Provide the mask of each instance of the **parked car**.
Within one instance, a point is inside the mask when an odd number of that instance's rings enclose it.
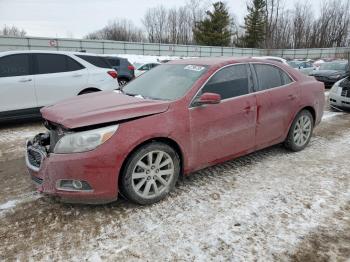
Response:
[[[65,52],[31,51],[0,52],[0,121],[7,121],[15,119],[31,118],[40,116],[39,110],[41,107],[51,105],[61,100],[75,96],[103,90],[113,90],[118,88],[118,82],[116,81],[117,73],[109,67],[106,61],[98,56],[89,54]]]
[[[329,100],[330,106],[335,108],[340,109],[350,110],[350,76],[346,77],[346,78],[341,80],[334,84],[334,85],[331,89],[329,95]]]
[[[303,74],[308,75],[316,69],[311,62],[298,60],[291,60],[293,61],[288,61],[288,65],[298,70],[303,73]]]
[[[323,84],[289,67],[277,62],[239,58],[205,58],[173,61],[159,66],[128,84],[120,91],[98,93],[70,99],[41,110],[48,133],[37,135],[27,143],[26,154],[27,167],[40,192],[60,197],[63,201],[93,203],[109,202],[117,199],[119,191],[129,199],[139,204],[152,204],[164,198],[174,187],[179,176],[276,144],[282,143],[292,151],[300,151],[308,145],[315,125],[319,124],[322,118],[325,100]]]
[[[118,81],[120,86],[124,86],[129,82],[135,78],[135,67],[127,60],[129,59],[113,56],[107,56],[105,57],[112,66],[112,68],[116,70],[118,74]]]
[[[161,64],[157,62],[152,62],[154,63],[149,63],[143,64],[138,67],[137,68],[135,72],[135,76],[138,77],[148,71],[158,66],[159,65]]]
[[[332,87],[335,83],[344,78],[345,78],[349,69],[348,61],[344,60],[340,60],[340,61],[327,62],[320,65],[319,70],[315,70],[309,74],[311,75],[309,76],[314,76],[317,80],[324,83],[326,87],[327,88],[328,88]]]
[[[269,56],[261,56],[257,57],[253,57],[254,59],[258,59],[272,61],[284,64],[284,65],[288,65],[288,64],[287,60],[279,57]]]

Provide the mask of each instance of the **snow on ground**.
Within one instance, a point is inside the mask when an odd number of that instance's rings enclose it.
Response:
[[[22,204],[28,202],[34,201],[42,197],[43,196],[38,193],[39,192],[34,191],[27,193],[26,193],[19,196],[15,199],[10,200],[4,203],[0,203],[0,218],[10,210],[16,207],[17,205]]]
[[[322,116],[322,121],[326,121],[334,117],[340,116],[344,114],[343,112],[337,112],[325,111],[323,117]]]
[[[0,178],[4,181],[0,185],[0,260],[23,260],[44,261],[52,260],[89,261],[228,261],[346,261],[350,256],[350,174],[348,157],[350,153],[350,115],[326,112],[324,122],[318,127],[310,145],[304,151],[292,153],[279,146],[274,147],[194,173],[178,185],[168,198],[152,206],[136,206],[122,199],[112,204],[99,206],[65,205],[45,196],[39,198],[33,191],[30,180],[25,170],[23,156],[16,151],[8,155],[10,160],[0,162]],[[17,127],[0,130],[0,134],[5,134],[11,144],[16,136],[28,135],[31,130],[41,130],[41,125],[35,124],[29,128]]]
[[[148,63],[159,62],[166,60],[170,60],[187,59],[192,57],[187,57],[169,56],[156,56],[138,55],[120,54],[116,56],[126,58],[128,59],[130,63],[135,64],[135,63],[142,64]]]

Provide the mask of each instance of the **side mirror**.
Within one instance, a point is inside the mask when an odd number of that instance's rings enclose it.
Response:
[[[196,104],[199,105],[215,104],[219,104],[221,101],[221,97],[220,95],[215,93],[211,93],[207,92],[208,93],[204,93],[196,100]]]

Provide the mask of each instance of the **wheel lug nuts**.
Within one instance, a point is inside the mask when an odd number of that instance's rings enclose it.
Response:
[[[151,169],[155,169],[155,166],[152,166]]]
[[[148,170],[147,169],[146,174],[149,174],[151,172]]]

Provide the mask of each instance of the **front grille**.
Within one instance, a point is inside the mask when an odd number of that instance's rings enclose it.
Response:
[[[43,179],[39,178],[35,176],[31,176],[32,180],[37,184],[40,185],[43,183]]]
[[[348,89],[344,88],[343,87],[341,94],[342,97],[350,97],[350,93]]]
[[[350,98],[350,80],[348,76],[347,78],[346,78],[342,81],[341,81],[339,85],[342,89],[341,96],[344,97]]]
[[[318,81],[325,82],[329,80],[325,77],[321,76],[315,76],[315,77]]]
[[[42,155],[36,150],[32,149],[34,148],[29,147],[27,150],[28,159],[31,165],[38,168],[40,167],[42,159]]]

